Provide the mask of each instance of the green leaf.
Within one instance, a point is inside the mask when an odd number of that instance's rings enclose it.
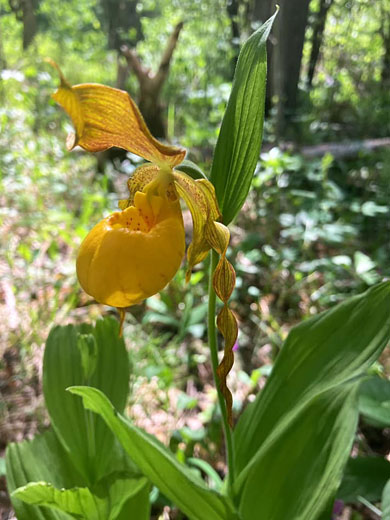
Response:
[[[85,487],[85,480],[73,465],[53,430],[49,430],[45,434],[35,437],[33,441],[25,441],[17,444],[12,442],[7,448],[6,456],[7,474],[7,485],[18,520],[64,520],[70,518],[69,514],[52,509],[48,510],[47,506],[56,507],[55,503],[47,497],[49,490],[47,482],[51,485],[51,494],[56,488],[68,491],[74,488],[84,491],[72,493],[60,493],[58,507],[70,512],[73,510],[64,508],[71,495],[78,498],[86,497],[83,509],[90,511],[88,504],[94,497],[92,493],[99,497],[99,512],[102,507],[109,512],[101,517],[105,520],[111,518],[121,520],[127,520],[132,517],[128,512],[137,511],[136,520],[148,520],[150,515],[149,510],[149,485],[146,485],[146,479],[135,472],[124,453],[116,449],[111,452],[111,466],[117,468],[92,488],[91,493]],[[44,481],[45,490],[35,484]],[[46,500],[42,500],[42,493],[46,493]],[[20,501],[25,499],[29,504]],[[35,488],[39,494],[33,493]],[[100,503],[100,499],[105,500]]]
[[[212,466],[204,460],[190,457],[187,460],[188,463],[198,468],[206,474],[209,478],[213,485],[213,488],[218,491],[222,489],[223,483],[222,479]]]
[[[71,517],[83,520],[103,520],[105,514],[107,513],[104,499],[94,497],[88,488],[58,489],[45,482],[32,482],[23,487],[19,488],[13,492],[13,497],[32,505],[44,506],[56,509],[69,514]]]
[[[376,426],[384,428],[390,425],[390,381],[374,376],[363,382],[360,388],[359,405],[360,412],[364,417],[367,422]]]
[[[6,471],[5,459],[2,457],[0,457],[0,477],[4,476]]]
[[[390,520],[390,478],[383,491],[382,500],[382,520]]]
[[[182,162],[181,162],[178,168],[185,173],[194,179],[206,179],[207,181],[207,177],[205,174],[197,164],[187,159],[186,159]]]
[[[110,505],[109,509],[110,513],[109,520],[150,520],[150,482],[144,477],[140,476],[130,479],[128,474],[122,472],[123,477],[116,472],[105,479],[93,490],[99,495],[106,488],[110,481],[112,482],[109,488],[109,501]],[[99,494],[99,487],[103,488]]]
[[[87,381],[93,375],[96,370],[98,355],[98,350],[95,338],[92,334],[78,334],[78,340],[77,345],[79,349],[81,357],[81,362],[83,370],[84,377]]]
[[[91,385],[104,391],[122,412],[127,400],[129,380],[129,360],[123,340],[119,335],[119,327],[117,321],[111,318],[97,321],[96,327],[85,325],[78,327],[70,325],[63,327],[55,327],[50,333],[46,345],[43,368],[43,389],[46,405],[49,412],[53,427],[75,465],[84,476],[89,486],[103,477],[110,459],[114,442],[114,437],[102,420],[97,416],[85,411],[80,400],[65,391],[68,386],[77,385]]]
[[[45,433],[36,437],[31,441],[24,441],[18,444],[12,443],[8,445],[6,453],[6,463],[7,485],[15,512],[18,520],[69,520],[69,515],[55,511],[50,511],[46,508],[31,506],[24,503],[12,496],[12,492],[32,481],[48,481],[57,487],[70,487],[82,485],[84,481],[70,461],[62,445],[59,441],[54,431],[50,430]]]
[[[116,411],[104,394],[95,388],[83,387],[73,387],[68,390],[74,394],[82,396],[84,405],[88,409],[100,414],[115,434],[123,447],[140,469],[161,492],[176,504],[192,520],[227,520],[231,518],[235,518],[226,499],[221,495],[207,488],[200,479],[196,479],[188,468],[178,462],[174,455],[169,451],[156,439],[135,426]]]
[[[231,93],[223,120],[215,150],[210,179],[215,187],[219,206],[223,216],[223,221],[226,225],[230,223],[240,210],[247,196],[260,152],[263,128],[267,62],[266,57],[266,44],[276,13],[250,37],[243,46],[239,56]]]
[[[34,482],[18,489],[13,492],[13,497],[32,505],[45,506],[67,513],[74,518],[82,520],[116,520],[121,512],[124,503],[132,497],[136,495],[145,488],[149,491],[149,485],[146,477],[136,478],[131,478],[123,476],[120,478],[115,478],[109,487],[101,485],[99,487],[103,489],[103,492],[97,495],[87,488],[58,489],[47,482]],[[140,520],[140,516],[132,517]],[[146,502],[149,502],[147,495]]]
[[[343,479],[339,490],[336,496],[345,502],[358,502],[358,496],[362,497],[371,502],[376,502],[380,500],[384,486],[390,477],[390,462],[378,457],[357,457],[349,460],[345,469]]]
[[[252,520],[256,510],[256,520],[317,520],[321,518],[330,518],[335,495],[341,479],[342,470],[351,449],[358,417],[356,398],[358,383],[341,385],[314,398],[294,419],[284,430],[278,429],[279,435],[265,442],[252,461],[239,496],[239,510],[242,520]]]
[[[301,323],[291,331],[277,359],[270,377],[264,389],[242,415],[237,425],[234,435],[236,469],[242,484],[245,479],[243,472],[250,461],[257,453],[265,441],[269,442],[278,436],[315,397],[359,375],[366,370],[379,355],[390,338],[390,282],[385,282],[370,289],[364,294],[351,298],[328,311]]]

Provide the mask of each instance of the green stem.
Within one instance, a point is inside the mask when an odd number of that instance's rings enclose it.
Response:
[[[212,281],[214,272],[220,256],[212,249],[211,256],[209,281],[208,306],[208,336],[214,380],[216,386],[219,404],[221,410],[227,455],[228,477],[228,487],[231,492],[234,478],[234,457],[232,431],[228,423],[226,404],[222,393],[220,389],[219,379],[217,374],[218,360],[218,348],[217,337],[216,320],[215,316],[216,312],[216,294],[214,290]]]

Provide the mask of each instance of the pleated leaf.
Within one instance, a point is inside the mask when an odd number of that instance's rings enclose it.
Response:
[[[79,399],[64,390],[71,385],[90,385],[104,391],[122,412],[127,400],[129,380],[129,358],[122,338],[119,338],[119,330],[117,321],[111,318],[98,321],[95,328],[87,325],[78,327],[70,326],[53,328],[46,343],[43,368],[43,391],[53,427],[74,464],[83,475],[87,484],[91,485],[103,477],[108,464],[112,456],[114,437],[101,418],[85,410]],[[92,374],[87,374],[85,368],[86,360],[82,358],[83,347],[85,336],[96,343],[96,352],[92,352],[91,364],[94,370]]]
[[[250,406],[245,410],[238,423],[234,434],[237,474],[237,485],[241,486],[247,477],[248,464],[261,448],[264,442],[268,442],[281,433],[315,397],[359,375],[367,369],[383,350],[390,338],[390,282],[385,282],[373,287],[363,294],[349,299],[330,310],[300,324],[291,331],[277,359],[271,375],[264,389]]]
[[[145,489],[144,500],[148,505],[149,499],[148,495],[149,489],[149,485],[146,477],[132,478],[122,476],[113,480],[106,493],[95,494],[88,488],[79,487],[70,489],[59,489],[46,482],[34,482],[18,489],[13,492],[13,497],[32,505],[44,506],[67,513],[73,518],[80,520],[116,520],[121,512],[123,504],[133,497],[134,497]],[[133,508],[132,515],[127,519],[143,520],[139,513]],[[144,514],[144,520],[148,519]]]
[[[358,383],[345,386],[341,385],[316,397],[301,410],[284,430],[279,430],[279,435],[265,442],[249,465],[247,476],[239,495],[239,509],[242,520],[252,520],[256,510],[256,520],[314,520],[330,518],[335,495],[341,479],[342,470],[350,452],[358,419],[357,404],[357,391]]]
[[[69,515],[43,507],[32,506],[20,501],[17,497],[12,495],[14,491],[30,482],[47,481],[58,487],[71,487],[85,484],[84,480],[77,470],[71,463],[65,451],[53,430],[49,430],[45,433],[36,437],[31,441],[24,441],[20,443],[12,443],[8,445],[6,453],[6,468],[7,486],[12,502],[18,520],[69,520]]]
[[[223,221],[226,225],[230,223],[240,210],[247,196],[260,152],[263,128],[267,62],[266,57],[266,44],[276,13],[248,39],[243,46],[239,56],[231,93],[223,120],[215,151],[210,178],[215,187],[219,206],[223,216]]]
[[[382,520],[390,520],[390,480],[389,480],[386,485],[383,492],[382,499]]]
[[[49,430],[42,435],[38,435],[31,441],[24,441],[20,443],[12,443],[7,447],[6,462],[7,486],[18,520],[64,520],[75,517],[79,506],[88,513],[87,520],[93,520],[92,512],[106,511],[101,518],[105,520],[109,518],[120,520],[149,520],[150,515],[149,494],[150,487],[125,454],[118,449],[111,450],[110,473],[89,490],[86,486],[86,480],[73,465],[53,430]],[[133,518],[129,513],[138,512]],[[73,503],[76,497],[79,505]],[[57,496],[58,501],[54,500],[53,496]]]
[[[155,485],[160,489],[162,493],[175,503],[191,520],[229,520],[235,518],[228,502],[223,496],[212,490],[208,489],[200,479],[196,479],[188,468],[178,462],[174,455],[156,439],[135,426],[118,413],[103,393],[96,389],[85,387],[74,387],[69,389],[71,393],[82,396],[84,405],[88,409],[100,414],[115,434],[121,444],[143,473]]]

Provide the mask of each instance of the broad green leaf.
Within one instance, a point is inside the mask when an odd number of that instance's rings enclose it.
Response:
[[[84,405],[88,409],[100,414],[115,434],[124,448],[140,469],[161,492],[171,500],[192,520],[226,520],[235,518],[226,499],[221,495],[207,488],[200,479],[196,479],[188,468],[178,462],[174,455],[169,451],[156,439],[135,426],[118,413],[112,406],[108,399],[98,389],[86,387],[75,387],[68,389],[71,393],[82,396]]]
[[[240,210],[247,196],[260,152],[263,128],[267,62],[266,57],[266,44],[276,13],[268,21],[249,37],[243,46],[239,56],[231,93],[223,120],[215,150],[210,179],[215,187],[219,206],[223,216],[223,221],[226,225],[230,223]]]
[[[88,488],[58,489],[45,482],[32,482],[23,487],[19,488],[13,492],[13,497],[35,506],[44,506],[67,513],[73,518],[81,520],[100,520],[107,519],[104,499],[93,496]]]
[[[79,520],[116,520],[121,512],[125,502],[142,491],[145,487],[149,490],[149,485],[146,477],[134,478],[130,478],[123,475],[119,477],[114,476],[110,486],[99,484],[100,491],[99,495],[93,493],[89,488],[85,488],[59,489],[46,482],[36,482],[30,483],[23,487],[19,488],[13,492],[13,497],[32,505],[45,506],[67,513],[72,517]],[[139,516],[132,515],[128,517],[129,519],[140,520]],[[148,503],[148,496],[143,498]]]
[[[44,481],[47,488],[45,492],[49,491],[47,481],[55,488],[68,490],[72,488],[85,489],[76,496],[93,497],[85,487],[85,480],[72,464],[68,456],[53,430],[49,430],[45,434],[35,437],[33,441],[25,441],[17,444],[13,443],[8,446],[6,455],[7,475],[7,485],[18,520],[64,520],[70,518],[69,514],[58,510],[48,509],[51,501],[34,499],[28,500],[28,504],[21,501],[25,497],[24,493],[20,493],[20,489],[27,489],[27,499],[35,488],[39,489],[37,482]],[[149,520],[149,485],[146,485],[146,479],[139,474],[134,472],[134,468],[123,453],[115,448],[111,453],[111,466],[116,469],[92,488],[92,492],[104,501],[99,506],[110,513],[101,517],[105,520],[109,518],[120,520],[131,519],[130,512],[137,511],[136,520]],[[69,492],[60,495],[69,500]],[[90,511],[87,506],[91,499],[83,507]]]
[[[385,427],[390,426],[390,381],[374,376],[363,382],[360,389],[359,404],[359,412],[363,415],[367,422],[379,427]]]
[[[390,338],[390,283],[386,282],[369,289],[366,293],[349,299],[330,310],[300,324],[291,331],[278,357],[270,377],[264,389],[242,415],[237,425],[234,436],[235,446],[235,461],[238,475],[242,472],[261,447],[265,440],[270,441],[280,435],[280,431],[287,427],[307,404],[320,394],[359,375],[366,370],[379,355]],[[245,480],[245,474],[241,474],[238,486]]]
[[[12,496],[12,492],[32,481],[48,481],[57,487],[71,487],[84,484],[83,478],[78,473],[75,467],[71,464],[65,451],[54,432],[50,430],[45,433],[36,437],[31,441],[24,441],[18,444],[12,443],[8,445],[6,454],[7,486],[18,520],[69,520],[69,515],[42,507],[31,506],[24,503]]]
[[[390,520],[390,478],[383,491],[382,500],[382,520]]]
[[[338,497],[345,502],[358,502],[358,496],[362,497],[371,502],[376,502],[380,500],[384,486],[390,477],[390,463],[383,458],[377,457],[357,457],[349,460],[346,466],[342,482],[337,494]]]
[[[330,517],[335,494],[341,480],[342,470],[351,449],[358,418],[357,405],[357,383],[341,385],[314,398],[294,419],[284,430],[278,430],[279,435],[264,443],[252,461],[246,479],[239,496],[239,509],[242,520],[252,520],[256,510],[256,520],[316,520]]]
[[[111,457],[114,441],[114,437],[100,417],[85,411],[80,400],[65,391],[68,386],[84,384],[93,386],[102,390],[107,394],[119,410],[123,411],[128,394],[129,376],[129,360],[123,340],[119,336],[119,326],[115,319],[106,318],[97,322],[95,328],[87,325],[76,327],[69,325],[65,327],[55,327],[50,333],[46,345],[43,368],[43,391],[53,427],[74,463],[85,478],[88,485],[98,481],[104,474]]]

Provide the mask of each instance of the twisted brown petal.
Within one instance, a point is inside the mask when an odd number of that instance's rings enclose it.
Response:
[[[60,77],[60,86],[53,97],[63,108],[71,118],[75,128],[75,134],[68,137],[67,145],[70,150],[78,145],[90,152],[96,152],[105,150],[114,146],[127,150],[149,161],[159,164],[165,164],[172,167],[182,162],[186,153],[184,149],[162,144],[152,136],[137,106],[127,92],[99,84],[83,84],[72,86],[67,82],[59,68],[54,62],[49,62],[58,70]]]

